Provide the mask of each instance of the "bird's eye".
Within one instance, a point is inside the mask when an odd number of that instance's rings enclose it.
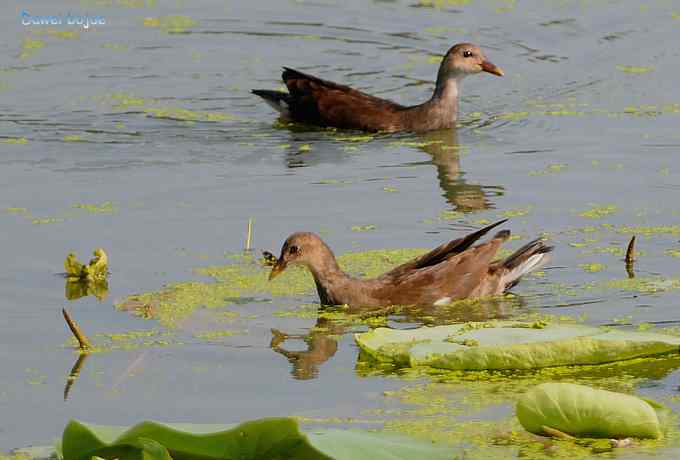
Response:
[[[472,57],[473,55],[472,51],[466,50],[463,52],[463,56],[466,58]]]
[[[294,255],[298,253],[298,247],[296,246],[290,246],[288,250],[288,252],[290,255]]]

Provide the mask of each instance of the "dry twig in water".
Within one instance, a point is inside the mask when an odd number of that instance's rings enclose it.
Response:
[[[78,341],[81,352],[85,352],[89,351],[92,347],[88,338],[83,334],[78,325],[70,316],[66,310],[67,309],[61,309],[65,320],[71,331],[77,340]]]
[[[626,252],[625,258],[626,270],[630,278],[634,278],[635,276],[633,269],[635,258],[635,243],[636,239],[635,235],[633,235],[628,245]]]

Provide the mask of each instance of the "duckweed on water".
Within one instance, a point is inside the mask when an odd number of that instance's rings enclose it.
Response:
[[[592,204],[590,209],[577,214],[582,217],[593,219],[599,219],[612,214],[618,212],[618,207],[614,205],[602,205]]]
[[[364,232],[376,230],[376,226],[372,224],[367,224],[365,225],[356,225],[351,227],[351,230],[355,232]]]
[[[134,330],[121,333],[100,333],[93,336],[93,347],[87,351],[91,353],[100,353],[124,350],[128,351],[146,347],[160,347],[183,344],[177,341],[173,332],[156,330]],[[75,338],[71,337],[67,343],[67,347],[72,347],[78,349],[79,345]]]
[[[194,111],[182,108],[175,108],[170,107],[166,108],[148,108],[144,110],[144,112],[156,118],[184,121],[192,121],[213,122],[230,121],[238,119],[238,117],[220,112],[208,112]]]
[[[27,59],[34,55],[37,50],[42,49],[46,45],[45,41],[39,39],[25,38],[22,43],[21,53],[19,54],[20,59]]]
[[[599,263],[587,263],[585,264],[579,264],[579,267],[583,269],[585,271],[591,273],[597,273],[602,271],[606,269],[606,265]]]
[[[19,145],[24,145],[28,143],[28,140],[24,137],[20,138],[6,138],[2,140],[2,143],[6,144]]]
[[[147,17],[143,19],[143,27],[159,28],[163,31],[170,34],[175,33],[185,33],[189,29],[198,25],[198,22],[190,17],[186,16],[176,16]]]
[[[533,208],[532,206],[528,206],[527,208],[521,209],[517,209],[505,211],[498,214],[501,217],[508,218],[521,217],[529,214]]]
[[[5,212],[9,214],[24,214],[28,213],[28,209],[27,208],[19,207],[7,207],[9,208],[5,208]]]
[[[533,170],[528,173],[529,176],[540,176],[549,174],[553,174],[562,172],[566,170],[568,166],[567,164],[550,164],[543,170]]]
[[[654,71],[654,67],[642,66],[633,66],[617,65],[617,69],[620,71],[627,73],[635,74],[639,74],[648,73]]]
[[[111,214],[117,211],[117,209],[112,202],[108,201],[100,204],[101,205],[93,204],[89,204],[81,203],[72,205],[72,207],[78,209],[82,209],[90,213],[97,214]]]

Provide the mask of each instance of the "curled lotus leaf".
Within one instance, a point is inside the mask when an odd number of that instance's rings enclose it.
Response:
[[[662,437],[662,430],[658,411],[664,411],[663,407],[653,402],[644,400],[633,395],[592,388],[587,386],[569,383],[544,383],[531,389],[520,398],[516,406],[516,415],[523,427],[531,433],[542,435],[551,435],[553,431],[577,437],[600,438],[649,438],[656,439]]]

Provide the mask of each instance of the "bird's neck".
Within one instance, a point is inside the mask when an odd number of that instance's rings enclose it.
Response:
[[[350,277],[341,270],[333,253],[328,247],[323,247],[323,254],[308,263],[307,265],[315,281],[321,304],[324,305],[333,305],[345,303],[339,291],[351,281]]]
[[[457,119],[459,104],[459,88],[462,77],[439,72],[436,85],[431,98],[428,102],[431,111],[441,118],[443,121],[447,121],[454,125]]]

